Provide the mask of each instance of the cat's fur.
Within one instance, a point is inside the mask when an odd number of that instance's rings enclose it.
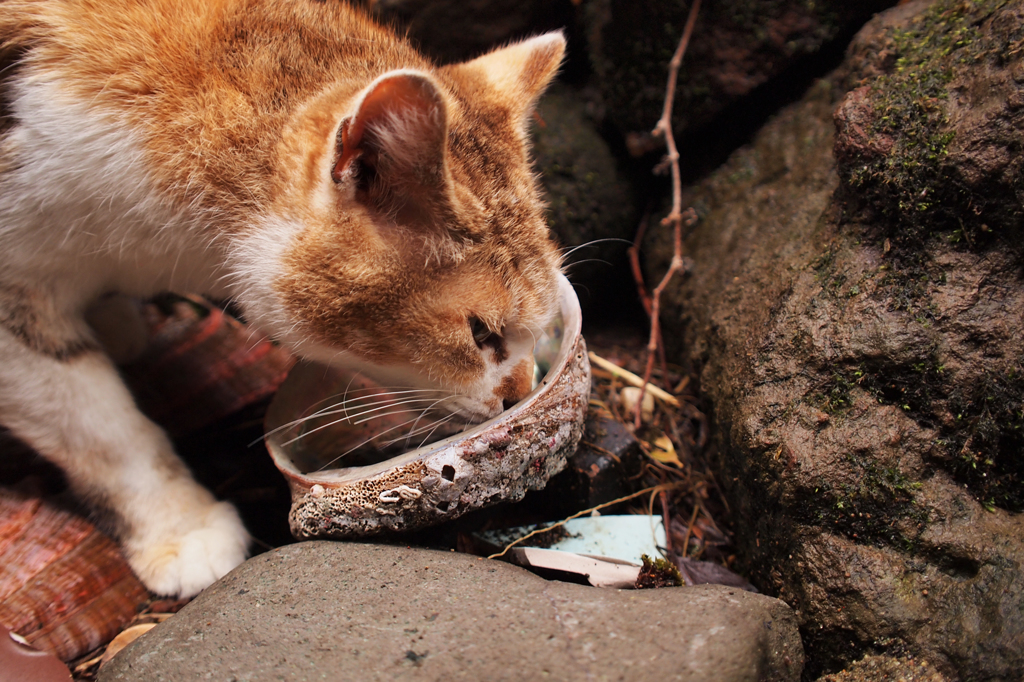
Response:
[[[526,145],[529,112],[562,60],[565,40],[557,33],[518,43],[461,65],[436,68],[405,42],[338,0],[0,0],[3,117],[0,121],[0,422],[62,469],[77,492],[113,518],[132,567],[150,588],[162,594],[192,595],[240,563],[249,540],[234,510],[195,483],[161,430],[139,413],[110,360],[102,352],[82,313],[98,296],[114,290],[143,296],[169,289],[199,291],[236,301],[250,322],[305,357],[357,366],[400,385],[439,387],[459,394],[448,407],[476,421],[491,416],[529,391],[533,337],[554,311],[559,260],[546,228]]]

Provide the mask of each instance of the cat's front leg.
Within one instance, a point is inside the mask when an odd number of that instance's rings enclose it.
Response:
[[[211,494],[195,482],[163,431],[140,413],[109,359],[87,343],[61,348],[45,347],[0,325],[0,422],[65,472],[74,491],[101,513],[107,515],[133,569],[150,590],[163,595],[192,596],[245,560],[249,538],[235,510],[229,503],[217,502]]]

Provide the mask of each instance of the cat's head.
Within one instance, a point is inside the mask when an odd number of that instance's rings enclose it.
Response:
[[[268,302],[254,303],[261,322],[305,357],[353,366],[391,386],[437,387],[452,394],[440,404],[475,421],[491,417],[526,395],[532,386],[534,341],[557,309],[559,254],[549,235],[528,151],[528,127],[535,102],[560,65],[566,43],[560,33],[552,33],[506,47],[466,63],[440,68],[396,68],[368,81],[346,80],[311,101],[285,131],[280,158],[288,164],[266,232],[287,234],[287,245],[277,256]]]

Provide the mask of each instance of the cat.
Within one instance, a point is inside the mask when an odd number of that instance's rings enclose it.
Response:
[[[352,366],[384,381],[442,389],[454,396],[445,406],[471,423],[492,417],[530,391],[534,337],[555,312],[560,257],[548,230],[527,144],[532,107],[562,63],[566,42],[559,31],[514,43],[464,63],[438,67],[358,8],[333,0],[0,0],[0,53],[3,107],[0,122],[0,423],[64,471],[74,492],[111,525],[134,571],[148,588],[161,595],[192,596],[245,560],[249,539],[235,509],[197,485],[160,428],[142,416],[83,316],[90,303],[111,291],[146,297],[165,290],[195,291],[234,301],[249,323],[304,358]]]

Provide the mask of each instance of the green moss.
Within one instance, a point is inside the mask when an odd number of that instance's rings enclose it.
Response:
[[[854,370],[852,374],[853,380],[851,380],[851,375],[846,373],[834,372],[826,384],[816,391],[807,399],[808,403],[831,415],[843,412],[854,405],[851,392],[857,381],[860,370]]]
[[[964,60],[962,48],[974,40],[978,28],[970,26],[962,3],[937,2],[910,31],[896,30],[892,36],[899,56],[893,73],[879,78],[872,87],[876,96],[876,121],[873,132],[893,138],[893,152],[880,161],[880,166],[868,171],[881,174],[896,192],[896,207],[902,212],[913,211],[925,214],[934,206],[935,196],[930,196],[928,176],[946,154],[954,133],[947,129],[948,120],[940,101],[948,98],[947,86],[954,77],[950,56],[956,50]]]
[[[859,542],[893,546],[905,549],[913,546],[917,538],[917,533],[928,522],[928,511],[916,503],[914,497],[921,484],[907,476],[896,466],[877,466],[869,457],[850,452],[845,459],[853,472],[849,482],[836,485],[824,481],[815,490],[812,508],[816,509],[814,520],[827,531],[844,535]]]
[[[882,367],[866,372],[859,384],[881,404],[897,406],[919,421],[930,422],[934,411],[934,401],[943,396],[944,390],[943,368],[932,349],[925,358],[913,361],[906,365]]]
[[[956,239],[971,242],[987,239],[988,226],[967,208],[983,204],[943,166],[955,134],[949,122],[946,104],[951,84],[959,72],[996,55],[1002,50],[997,40],[983,36],[981,25],[984,19],[1007,4],[1009,0],[937,0],[905,29],[893,28],[888,38],[897,57],[892,70],[870,82],[870,100],[874,106],[873,118],[868,130],[878,147],[888,149],[885,153],[847,165],[840,170],[846,182],[868,196],[876,207],[896,222],[899,229],[890,232],[895,247],[904,242],[912,249],[920,247],[920,237],[937,232],[958,233]]]
[[[880,290],[888,296],[891,309],[906,311],[924,319],[925,313],[923,308],[929,299],[928,295],[931,283],[943,283],[930,274],[927,254],[909,248],[899,250],[892,255],[890,265],[879,280]]]
[[[809,394],[805,401],[830,414],[842,414],[854,405],[854,390],[866,391],[879,404],[896,406],[924,428],[938,431],[934,452],[942,464],[980,504],[991,510],[999,508],[1014,512],[1024,511],[1024,401],[1024,356],[1002,368],[991,368],[978,380],[951,379],[933,349],[919,359],[901,364],[863,365],[833,368],[828,382]],[[897,470],[865,468],[864,484],[876,492],[867,494],[868,499],[892,499],[899,503],[902,495],[915,490]],[[833,490],[833,510],[847,515],[850,509],[862,511],[865,489]]]
[[[941,463],[980,504],[991,510],[999,508],[1014,512],[1024,511],[1024,400],[1024,356],[1001,368],[989,368],[980,379],[968,380],[948,377],[936,351],[932,349],[918,359],[900,364],[882,363],[833,368],[829,379],[806,397],[805,401],[829,414],[842,414],[854,405],[854,390],[863,390],[880,404],[896,406],[924,428],[938,431],[934,452]],[[905,501],[902,497],[916,489],[897,470],[873,469],[865,465],[863,487],[833,491],[832,509],[840,515],[863,511],[863,499]]]
[[[1019,358],[1013,365],[1001,371],[991,370],[979,381],[957,387],[949,397],[949,407],[954,422],[947,426],[937,444],[945,451],[957,479],[963,482],[974,497],[987,508],[999,507],[1015,512],[1024,511],[1024,430],[1024,358]]]
[[[636,588],[641,589],[680,586],[684,584],[680,571],[674,563],[662,558],[652,558],[645,554],[641,556],[642,566],[636,581]]]
[[[847,279],[845,274],[837,270],[836,263],[836,256],[840,247],[836,242],[828,243],[827,249],[810,264],[815,273],[815,277],[820,284],[825,295],[833,300],[844,298],[844,289]]]

